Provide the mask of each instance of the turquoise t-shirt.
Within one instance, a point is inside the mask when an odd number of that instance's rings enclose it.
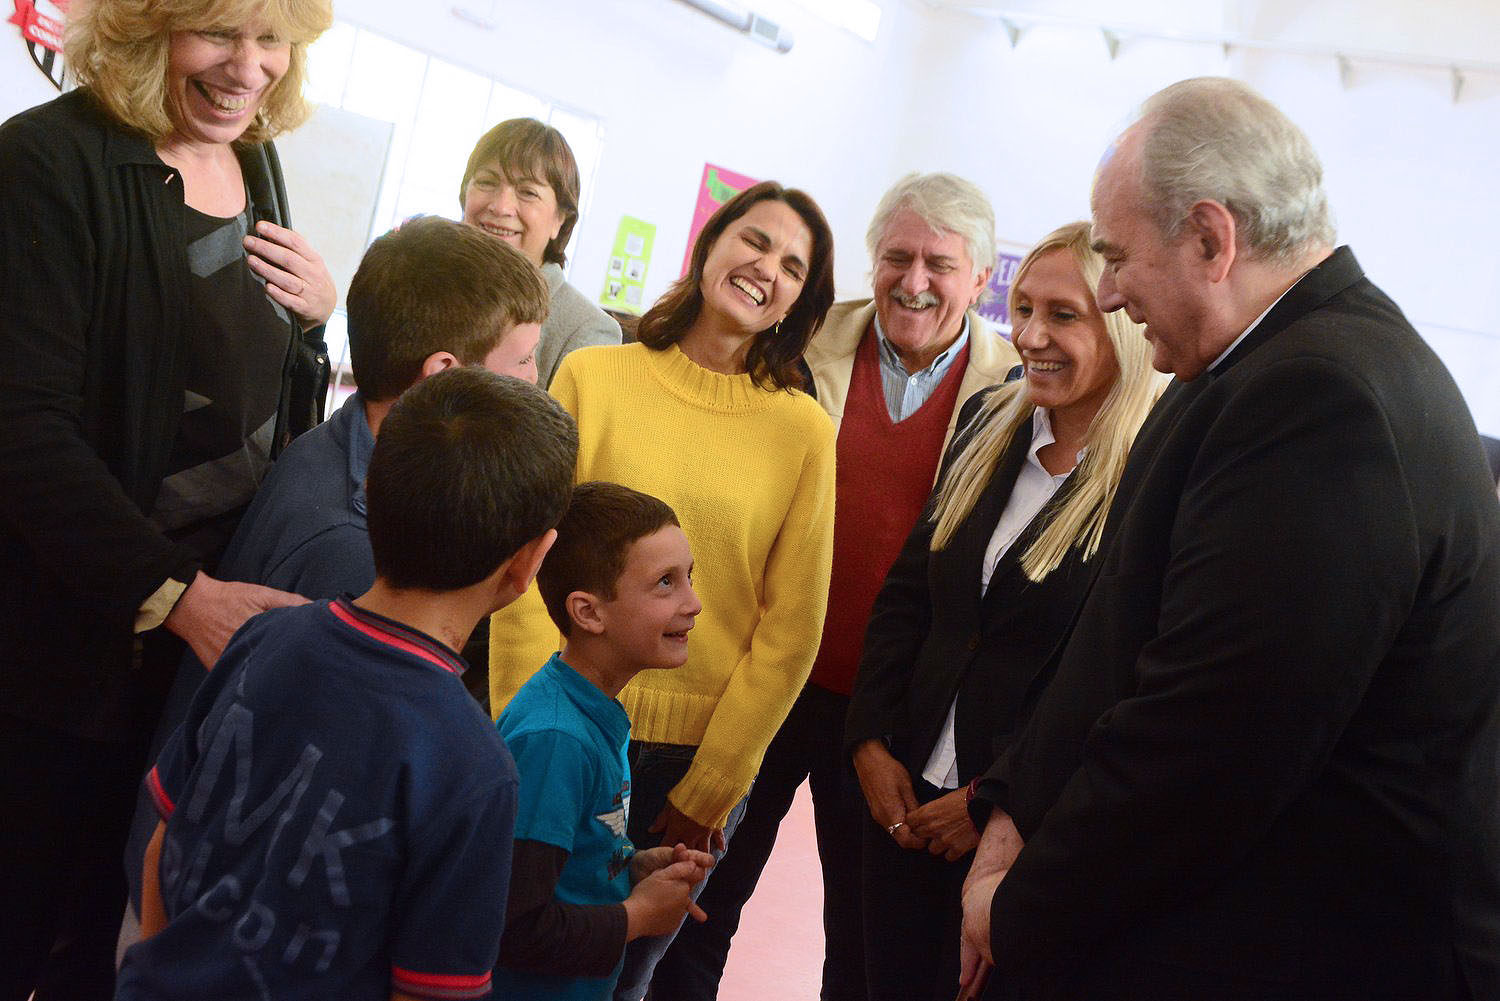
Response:
[[[629,721],[624,709],[555,655],[515,695],[496,724],[515,761],[520,782],[514,837],[554,845],[569,853],[554,893],[561,902],[579,905],[606,905],[624,902],[631,889],[627,865],[634,850],[626,835],[630,788],[628,760]],[[574,1001],[602,1001],[611,995],[621,967],[617,966],[607,977],[550,976],[496,968],[493,996]]]

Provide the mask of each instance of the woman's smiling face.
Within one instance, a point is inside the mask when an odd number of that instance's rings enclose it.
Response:
[[[1035,404],[1055,412],[1074,413],[1086,422],[1097,412],[1118,377],[1119,368],[1102,314],[1072,252],[1060,247],[1037,256],[1021,276],[1014,293],[1013,341],[1025,364],[1029,397]]]
[[[291,44],[276,35],[265,21],[257,20],[244,25],[173,32],[169,45],[166,84],[167,111],[174,126],[174,139],[188,144],[228,144],[238,139],[254,120],[268,93],[289,69]]]
[[[542,266],[547,245],[559,234],[563,221],[555,193],[547,182],[530,177],[511,179],[497,160],[475,171],[464,192],[463,221],[486,231],[517,248],[538,267]]]
[[[794,306],[805,284],[813,240],[808,226],[790,205],[776,199],[760,200],[727,226],[707,253],[699,286],[706,310],[751,336],[782,320]]]

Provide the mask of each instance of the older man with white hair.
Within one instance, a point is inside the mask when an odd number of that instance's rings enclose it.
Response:
[[[700,901],[710,920],[686,926],[654,974],[653,1001],[714,998],[743,905],[753,891],[797,787],[809,778],[824,884],[825,959],[821,997],[826,1001],[866,998],[860,883],[861,827],[868,821],[860,784],[878,818],[904,817],[912,850],[944,852],[952,848],[939,833],[955,825],[937,806],[920,810],[907,771],[883,746],[866,751],[857,783],[843,741],[844,723],[870,611],[881,584],[927,499],[963,402],[982,388],[1002,381],[1020,359],[1008,342],[972,309],[986,288],[996,256],[993,211],[982,190],[951,173],[907,175],[882,197],[866,234],[873,265],[874,298],[836,303],[804,355],[812,391],[839,426],[835,546],[827,619],[812,676],[767,753],[730,853],[720,862]],[[973,842],[977,836],[960,810],[957,818]]]
[[[965,891],[965,943],[995,967],[992,996],[1094,999],[1448,999],[1500,997],[1500,511],[1471,416],[1445,367],[1333,236],[1317,158],[1304,135],[1267,100],[1234,80],[1202,79],[1179,82],[1154,96],[1101,163],[1093,196],[1095,244],[1107,261],[1098,300],[1145,324],[1157,368],[1177,376],[1137,438],[1111,517],[1116,538],[1028,727],[974,792],[974,816],[989,821]]]

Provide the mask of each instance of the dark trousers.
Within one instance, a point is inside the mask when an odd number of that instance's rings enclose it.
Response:
[[[689,770],[697,747],[631,740],[628,749],[631,789],[627,835],[637,848],[651,848],[661,843],[662,832],[650,833],[649,828],[666,803],[670,792]],[[638,1001],[647,995],[656,967],[678,932],[672,934],[639,938],[627,944],[621,972],[614,993],[615,1001]],[[733,807],[726,820],[723,834],[727,846],[745,812],[748,795]],[[699,883],[691,895],[697,900],[711,883],[717,870],[717,863],[705,881]],[[715,851],[716,860],[722,860],[723,854]]]
[[[4,821],[0,825],[0,1001],[25,1001],[34,989],[37,1001],[107,1001],[114,995],[115,953],[127,893],[121,855],[145,756],[145,740],[130,744],[94,742],[12,716],[0,716],[0,803],[4,803]]]
[[[953,863],[924,852],[905,849],[867,815],[864,824],[863,863],[863,888],[866,971],[871,1001],[951,1001],[958,989],[960,935],[962,920],[961,888],[973,858],[972,853]],[[919,802],[926,803],[944,792],[917,776],[912,781]]]
[[[823,876],[825,951],[821,997],[826,1001],[865,1001],[859,877],[860,825],[866,812],[856,776],[841,747],[848,697],[814,685],[806,686],[769,747],[732,846],[715,870],[699,901],[709,917],[705,924],[687,923],[657,967],[652,983],[652,1001],[711,1001],[715,998],[743,907],[752,894],[775,843],[779,827],[803,779],[810,779],[818,847]]]

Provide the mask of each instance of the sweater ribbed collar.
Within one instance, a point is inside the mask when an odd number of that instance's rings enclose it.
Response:
[[[663,350],[646,349],[647,368],[666,391],[682,401],[697,408],[720,413],[754,413],[769,409],[777,392],[758,387],[748,374],[728,375],[704,368],[691,360],[674,344]]]

